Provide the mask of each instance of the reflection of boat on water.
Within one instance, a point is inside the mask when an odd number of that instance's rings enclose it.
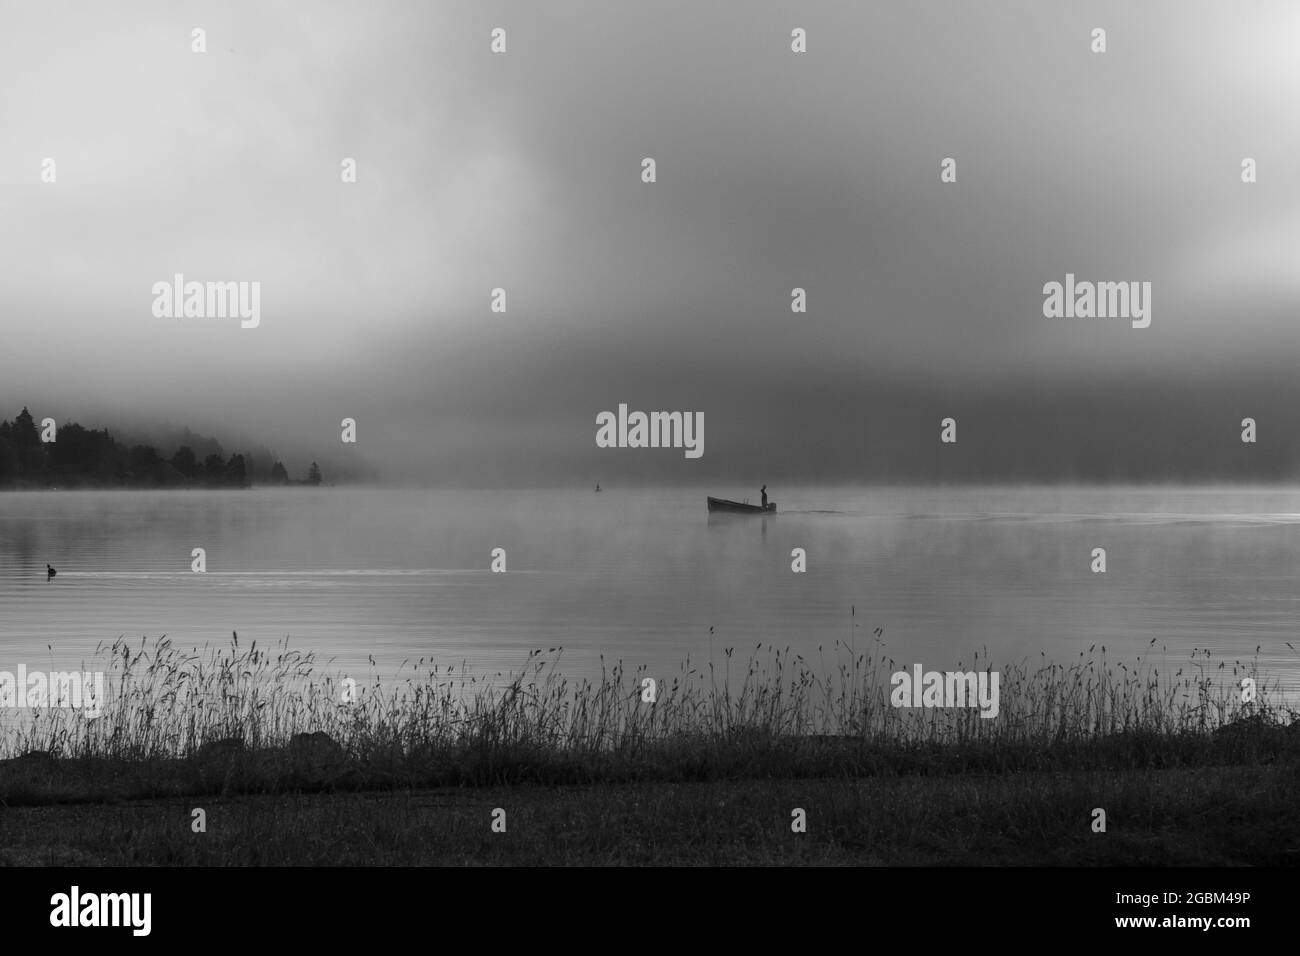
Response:
[[[709,512],[718,512],[738,514],[776,514],[776,502],[769,502],[766,507],[724,499],[716,498],[709,496],[707,499]]]

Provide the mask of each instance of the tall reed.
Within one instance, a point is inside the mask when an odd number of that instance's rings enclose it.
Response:
[[[397,680],[370,679],[354,690],[338,675],[321,675],[314,655],[289,648],[287,639],[269,650],[241,642],[183,650],[166,637],[97,647],[107,666],[109,697],[97,718],[77,709],[33,709],[7,727],[0,753],[50,752],[60,756],[147,760],[191,755],[207,742],[236,739],[250,749],[282,747],[295,733],[324,730],[354,759],[400,758],[414,754],[479,755],[538,752],[593,759],[637,757],[687,745],[702,758],[731,747],[832,739],[892,748],[937,746],[1050,747],[1120,735],[1196,735],[1242,720],[1281,725],[1296,714],[1270,702],[1280,689],[1262,678],[1256,661],[1217,661],[1204,649],[1177,665],[1140,656],[1130,665],[1091,648],[1072,662],[1024,661],[1000,667],[1000,714],[989,720],[966,708],[903,709],[890,706],[890,676],[911,666],[886,655],[878,629],[863,650],[854,636],[807,658],[786,648],[755,645],[740,663],[733,646],[723,650],[718,673],[685,660],[669,680],[656,679],[654,702],[645,701],[647,670],[601,660],[599,677],[567,677],[562,648],[536,649],[515,673],[481,674],[422,658],[401,668]],[[1239,682],[1247,676],[1258,682],[1258,697],[1244,703]],[[986,651],[957,671],[992,670]]]

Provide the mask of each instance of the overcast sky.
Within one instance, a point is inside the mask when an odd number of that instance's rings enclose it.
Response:
[[[597,2],[5,3],[0,15],[0,417],[27,403],[36,415],[121,426],[166,421],[282,447],[341,454],[339,419],[358,419],[359,453],[396,481],[541,483],[601,481],[1277,477],[1300,468],[1300,12],[1296,3],[601,3]],[[596,414],[619,406],[705,413],[705,454],[595,448]],[[1152,326],[1134,330],[1126,320],[1044,318],[1042,286],[1071,272],[1081,280],[1152,282]],[[261,282],[261,326],[242,330],[237,320],[155,318],[151,286],[172,278]],[[958,419],[958,445],[939,445],[939,420]],[[1240,420],[1259,420],[1259,444],[1241,445]],[[790,289],[807,288],[808,314],[790,313]],[[507,289],[508,313],[489,312],[490,289]],[[507,29],[507,53],[489,52],[491,28]],[[791,28],[807,29],[808,53],[790,52]],[[641,183],[641,159],[655,157],[659,182]],[[957,183],[940,183],[942,158],[957,159]],[[1242,158],[1257,159],[1258,183],[1241,183]],[[358,183],[339,181],[344,157],[357,159]],[[1092,28],[1107,29],[1107,53],[1090,52]],[[207,54],[191,53],[192,28],[207,30]],[[57,182],[41,183],[43,159],[56,160]]]

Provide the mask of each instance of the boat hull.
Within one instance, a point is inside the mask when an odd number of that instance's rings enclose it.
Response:
[[[709,496],[707,500],[709,512],[718,512],[738,514],[770,515],[776,513],[776,502],[769,502],[766,509],[759,505],[737,502],[726,499],[716,498]]]

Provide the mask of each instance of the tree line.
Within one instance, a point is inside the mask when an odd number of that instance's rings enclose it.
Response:
[[[270,456],[232,454],[228,458],[216,440],[194,435],[199,452],[190,444],[181,444],[169,454],[151,445],[125,445],[114,440],[107,429],[89,429],[72,422],[57,427],[54,441],[42,441],[41,431],[26,406],[12,421],[0,420],[0,488],[95,487],[154,488],[187,487],[241,488],[253,485],[319,485],[323,477],[316,462],[312,463],[305,480],[291,480],[282,462]]]

